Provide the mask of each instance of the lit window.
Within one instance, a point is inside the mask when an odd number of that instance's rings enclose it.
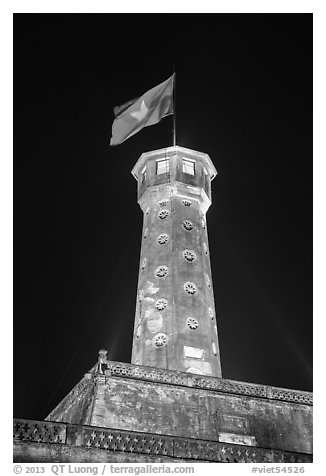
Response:
[[[195,161],[194,161],[190,159],[183,158],[182,167],[183,172],[188,174],[195,175]]]
[[[157,174],[161,174],[168,173],[169,171],[169,160],[167,159],[156,160],[156,172]]]

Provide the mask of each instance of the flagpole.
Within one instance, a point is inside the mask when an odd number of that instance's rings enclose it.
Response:
[[[175,67],[174,65],[173,82],[173,146],[176,146],[176,76]]]

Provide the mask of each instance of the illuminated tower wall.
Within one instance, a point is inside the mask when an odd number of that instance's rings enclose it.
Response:
[[[209,155],[192,150],[175,146],[142,154],[132,171],[138,182],[138,202],[144,214],[132,355],[132,363],[141,365],[221,377],[221,370],[212,281],[206,222],[206,213],[211,203],[211,181],[217,173]]]

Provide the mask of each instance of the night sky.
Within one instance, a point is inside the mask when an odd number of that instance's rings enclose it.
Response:
[[[207,214],[209,242],[223,378],[312,391],[312,14],[14,14],[14,417],[43,419],[96,362],[99,348],[107,348],[110,360],[130,362],[137,284],[142,222],[142,213],[137,203],[136,186],[131,170],[141,153],[172,145],[172,115],[153,127],[146,128],[119,146],[109,147],[114,107],[140,95],[169,77],[176,66],[177,145],[209,154],[219,173],[212,183],[212,205]]]

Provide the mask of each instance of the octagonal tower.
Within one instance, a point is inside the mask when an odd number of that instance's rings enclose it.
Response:
[[[176,146],[142,154],[131,172],[138,181],[138,202],[144,214],[137,297],[132,354],[132,363],[141,365],[221,377],[221,370],[209,252],[206,222],[206,213],[211,203],[211,180],[218,174],[210,158],[207,154]]]

